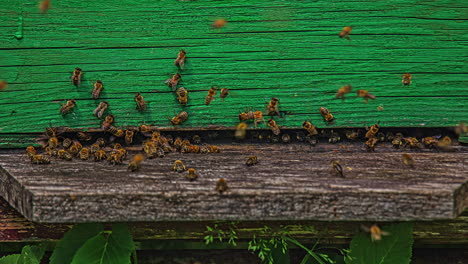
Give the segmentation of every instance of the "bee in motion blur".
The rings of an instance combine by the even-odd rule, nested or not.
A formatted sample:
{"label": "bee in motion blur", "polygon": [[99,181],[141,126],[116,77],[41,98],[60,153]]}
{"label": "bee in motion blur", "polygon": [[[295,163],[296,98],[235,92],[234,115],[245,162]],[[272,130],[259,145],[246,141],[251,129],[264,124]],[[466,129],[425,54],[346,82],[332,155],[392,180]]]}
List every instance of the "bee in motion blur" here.
{"label": "bee in motion blur", "polygon": [[191,168],[189,168],[187,172],[186,178],[192,181],[193,180],[194,180],[199,176],[196,173],[195,169]]}
{"label": "bee in motion blur", "polygon": [[324,107],[320,107],[320,112],[325,121],[329,122],[329,123],[333,121],[334,120],[334,116],[330,113],[328,109]]}
{"label": "bee in motion blur", "polygon": [[220,92],[220,97],[223,102],[224,100],[229,94],[229,89],[227,88],[222,88]]}
{"label": "bee in motion blur", "polygon": [[8,87],[8,83],[6,81],[0,80],[0,91],[7,88]]}
{"label": "bee in motion blur", "polygon": [[452,144],[452,141],[450,137],[446,136],[445,136],[436,143],[437,148],[444,150],[449,150]]}
{"label": "bee in motion blur", "polygon": [[247,131],[247,129],[248,125],[246,123],[242,122],[237,125],[235,133],[235,137],[240,140],[241,140],[245,139]]}
{"label": "bee in motion blur", "polygon": [[93,99],[97,99],[99,98],[101,93],[104,88],[101,80],[97,80],[95,84],[94,82],[94,88],[92,92],[92,95]]}
{"label": "bee in motion blur", "polygon": [[373,125],[369,128],[366,127],[367,131],[365,135],[366,138],[371,138],[376,136],[379,131],[380,127],[380,125],[379,124],[375,124]]}
{"label": "bee in motion blur", "polygon": [[404,153],[403,155],[402,153],[402,158],[403,164],[410,167],[414,167],[415,162],[413,158],[410,154]]}
{"label": "bee in motion blur", "polygon": [[186,58],[186,53],[182,48],[179,52],[177,57],[174,62],[174,65],[181,69],[184,69]]}
{"label": "bee in motion blur", "polygon": [[402,84],[406,86],[410,85],[412,83],[411,78],[412,80],[412,75],[409,73],[405,73],[402,78]]}
{"label": "bee in motion blur", "polygon": [[208,93],[206,97],[205,98],[205,105],[210,105],[210,103],[214,100],[214,96],[216,95],[217,88],[216,86],[212,86],[208,91]]}
{"label": "bee in motion blur", "polygon": [[218,18],[220,19],[217,19],[213,22],[212,27],[213,28],[220,28],[224,27],[227,23],[227,20],[223,18]]}
{"label": "bee in motion blur", "polygon": [[377,224],[375,224],[370,227],[362,226],[361,227],[365,232],[369,232],[371,236],[371,240],[374,242],[376,241],[380,241],[382,238],[382,236],[387,236],[391,234],[387,232],[381,230]]}
{"label": "bee in motion blur", "polygon": [[357,94],[359,98],[360,97],[364,99],[364,103],[365,102],[367,103],[369,99],[375,100],[376,98],[376,96],[370,93],[366,90],[360,89],[361,90],[357,90]]}
{"label": "bee in motion blur", "polygon": [[339,37],[342,38],[344,38],[348,40],[352,40],[349,37],[350,34],[352,30],[352,27],[351,26],[347,26],[342,29],[343,30],[339,33]]}
{"label": "bee in motion blur", "polygon": [[279,107],[279,99],[277,98],[272,98],[269,103],[267,107],[267,109],[268,115],[273,116],[280,116]]}
{"label": "bee in motion blur", "polygon": [[81,81],[83,73],[81,69],[82,68],[76,67],[71,77],[71,79],[72,83],[76,86],[80,86],[81,85]]}
{"label": "bee in motion blur", "polygon": [[176,160],[174,163],[172,170],[180,173],[181,172],[185,171],[186,170],[186,166],[184,164],[181,160]]}
{"label": "bee in motion blur", "polygon": [[134,98],[134,99],[136,103],[136,108],[141,112],[146,110],[147,108],[147,104],[143,97],[140,93],[137,93]]}
{"label": "bee in motion blur", "polygon": [[62,115],[66,115],[67,114],[76,106],[76,101],[74,100],[68,100],[66,104],[62,105],[61,109],[60,107],[60,112]]}
{"label": "bee in motion blur", "polygon": [[108,102],[106,101],[102,101],[94,111],[93,113],[97,118],[101,118],[108,107]]}
{"label": "bee in motion blur", "polygon": [[246,165],[248,166],[252,166],[258,164],[258,161],[256,156],[249,156],[246,161]]}
{"label": "bee in motion blur", "polygon": [[41,12],[41,13],[45,14],[49,9],[51,5],[51,0],[42,0],[41,2],[40,0],[39,6],[38,6]]}
{"label": "bee in motion blur", "polygon": [[181,79],[181,74],[177,73],[170,78],[165,81],[165,83],[173,90],[171,91],[175,91],[179,82]]}
{"label": "bee in motion blur", "polygon": [[177,95],[177,99],[181,105],[186,106],[188,102],[188,91],[183,87],[179,87],[181,88],[178,88],[176,93]]}
{"label": "bee in motion blur", "polygon": [[227,182],[224,178],[221,178],[217,181],[215,190],[219,192],[219,193],[223,193],[223,192],[227,191],[228,187]]}
{"label": "bee in motion blur", "polygon": [[132,171],[133,172],[139,170],[141,166],[141,164],[144,160],[145,159],[144,155],[140,154],[138,154],[134,156],[132,160],[129,164],[128,167],[128,171]]}
{"label": "bee in motion blur", "polygon": [[256,112],[248,111],[250,112],[240,113],[239,116],[239,120],[242,121],[250,120],[254,120],[254,124],[256,128],[257,126],[257,124],[263,121],[264,121],[262,112],[260,111],[254,111]]}
{"label": "bee in motion blur", "polygon": [[330,163],[332,167],[338,175],[339,175],[344,178],[343,169],[339,162],[334,160],[335,161],[331,161],[331,163]]}
{"label": "bee in motion blur", "polygon": [[182,112],[181,112],[177,115],[171,119],[171,123],[174,125],[179,125],[186,121],[188,118],[188,113],[184,111]]}
{"label": "bee in motion blur", "polygon": [[352,86],[350,85],[345,85],[341,87],[337,92],[335,96],[335,98],[340,99],[344,99],[345,95],[346,94],[350,93],[352,89]]}
{"label": "bee in motion blur", "polygon": [[281,131],[280,130],[280,129],[277,124],[273,119],[269,119],[268,122],[268,126],[269,126],[271,130],[274,135],[279,135]]}

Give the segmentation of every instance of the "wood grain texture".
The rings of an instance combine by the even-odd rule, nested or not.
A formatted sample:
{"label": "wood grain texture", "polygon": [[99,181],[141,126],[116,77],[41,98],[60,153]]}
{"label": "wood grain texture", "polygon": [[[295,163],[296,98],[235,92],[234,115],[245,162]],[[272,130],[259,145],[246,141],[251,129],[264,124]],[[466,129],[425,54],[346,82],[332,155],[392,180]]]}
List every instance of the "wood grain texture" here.
{"label": "wood grain texture", "polygon": [[[333,150],[327,143],[317,150],[303,144],[240,144],[221,145],[222,153],[209,155],[172,153],[163,159],[145,160],[141,172],[131,173],[126,171],[126,166],[111,166],[107,163],[76,161],[71,162],[56,160],[45,166],[32,165],[23,152],[12,151],[0,153],[1,195],[13,206],[30,220],[41,222],[81,222],[181,220],[185,221],[216,220],[411,220],[449,219],[456,217],[468,205],[468,168],[466,164],[466,153],[463,149],[448,153],[415,153],[415,168],[407,168],[402,165],[401,153],[383,145],[379,149],[380,153],[369,153],[352,146],[341,152],[338,146]],[[184,174],[171,171],[173,162],[178,159],[183,160],[188,168],[195,168],[200,176],[196,181],[191,182],[186,179]],[[345,172],[345,179],[336,175],[329,164],[331,160],[340,160]],[[225,193],[219,194],[214,190],[218,178],[226,178],[230,189]],[[245,161],[248,155],[256,155],[260,162],[257,166],[247,167]]]}
{"label": "wood grain texture", "polygon": [[[320,127],[326,127],[318,112],[320,105],[329,108],[337,120],[331,127],[362,127],[378,122],[385,127],[438,127],[453,126],[462,120],[468,120],[467,59],[467,39],[465,22],[468,18],[468,4],[461,0],[413,1],[398,0],[369,2],[365,1],[271,1],[267,3],[244,0],[230,1],[94,1],[67,0],[55,2],[47,14],[40,14],[35,1],[16,0],[3,3],[1,7],[0,28],[0,78],[9,81],[9,88],[0,94],[0,146],[22,145],[2,138],[7,134],[38,132],[47,126],[98,127],[100,123],[91,113],[100,101],[91,99],[92,83],[100,78],[104,84],[103,100],[107,100],[119,126],[134,125],[144,122],[170,127],[167,117],[184,108],[191,115],[183,127],[206,127],[213,124],[231,127],[236,126],[238,112],[248,107],[263,110],[270,97],[280,98],[280,110],[290,113],[284,118],[277,119],[279,126],[298,127],[306,118]],[[173,61],[181,47],[187,51],[188,60],[182,83],[189,91],[189,104],[182,108],[168,87],[164,85],[164,80],[177,71]],[[367,89],[378,98],[366,104],[352,92],[345,101],[334,99],[335,90],[348,83],[356,89]],[[202,103],[211,84],[231,88],[231,93],[223,103],[218,96],[209,107]],[[134,108],[133,95],[140,91],[150,104],[147,112],[141,114]],[[85,73],[82,87],[76,88],[69,82],[70,72],[79,65]],[[65,99],[77,99],[75,113],[62,117],[58,110]],[[346,25],[354,26],[350,41],[338,38],[339,31]],[[227,17],[228,23],[223,29],[211,29],[210,24],[218,17]],[[413,84],[409,87],[401,86],[401,75],[406,72],[413,73]],[[23,18],[23,39],[16,39],[19,17]],[[376,110],[381,105],[385,110]]]}

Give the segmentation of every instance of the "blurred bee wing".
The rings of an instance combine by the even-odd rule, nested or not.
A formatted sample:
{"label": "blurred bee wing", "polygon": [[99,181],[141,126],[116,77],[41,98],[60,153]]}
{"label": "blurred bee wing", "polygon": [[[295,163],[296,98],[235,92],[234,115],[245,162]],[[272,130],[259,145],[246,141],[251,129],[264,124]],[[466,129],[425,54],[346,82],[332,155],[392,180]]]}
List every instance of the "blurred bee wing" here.
{"label": "blurred bee wing", "polygon": [[391,233],[385,231],[381,231],[381,235],[383,235],[387,236],[391,234]]}
{"label": "blurred bee wing", "polygon": [[362,225],[361,224],[361,229],[366,232],[370,232],[370,228],[366,226]]}

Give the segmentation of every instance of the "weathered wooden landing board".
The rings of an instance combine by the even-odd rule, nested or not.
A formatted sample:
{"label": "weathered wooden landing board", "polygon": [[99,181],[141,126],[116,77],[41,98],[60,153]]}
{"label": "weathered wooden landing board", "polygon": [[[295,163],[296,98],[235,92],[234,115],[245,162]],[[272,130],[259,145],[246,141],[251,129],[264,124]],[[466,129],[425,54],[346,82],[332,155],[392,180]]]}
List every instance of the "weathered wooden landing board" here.
{"label": "weathered wooden landing board", "polygon": [[[133,173],[126,171],[126,166],[111,166],[106,163],[87,162],[75,160],[71,162],[54,160],[51,165],[31,165],[23,152],[13,151],[0,153],[1,177],[1,193],[7,201],[30,220],[42,222],[97,222],[113,221],[198,220],[377,220],[381,221],[447,219],[456,217],[468,205],[468,178],[467,153],[459,150],[448,153],[414,153],[416,168],[407,168],[402,165],[400,152],[382,146],[377,153],[366,153],[350,146],[340,149],[351,152],[340,152],[339,146],[318,152],[309,146],[297,144],[283,145],[279,144],[233,145],[221,145],[222,153],[206,155],[173,153],[161,159],[146,160],[141,171]],[[182,159],[189,168],[196,168],[200,178],[190,183],[183,175],[170,170],[175,159]],[[330,160],[340,160],[345,171],[345,178],[338,177],[330,167]],[[216,182],[221,177],[226,178],[230,189],[221,195],[214,190]],[[258,165],[249,168],[244,164],[247,155],[256,155],[260,161]]]}

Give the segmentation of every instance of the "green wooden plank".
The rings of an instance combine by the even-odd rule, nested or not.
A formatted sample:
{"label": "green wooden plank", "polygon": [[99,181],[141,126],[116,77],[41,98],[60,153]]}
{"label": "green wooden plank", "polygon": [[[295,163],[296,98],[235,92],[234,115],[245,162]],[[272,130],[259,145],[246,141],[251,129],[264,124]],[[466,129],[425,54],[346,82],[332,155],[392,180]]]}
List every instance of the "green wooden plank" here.
{"label": "green wooden plank", "polygon": [[[0,78],[10,82],[8,90],[0,92],[0,133],[11,134],[40,132],[45,126],[96,127],[101,123],[91,113],[100,101],[91,99],[92,82],[101,78],[106,86],[102,97],[109,102],[118,126],[152,123],[162,126],[171,126],[167,118],[184,109],[189,112],[190,118],[182,127],[202,127],[214,124],[230,127],[236,126],[238,113],[248,107],[262,111],[271,97],[279,97],[281,110],[292,113],[277,121],[280,126],[299,127],[306,118],[320,127],[361,127],[378,122],[387,127],[438,127],[455,126],[460,120],[468,120],[467,57],[468,34],[465,27],[468,16],[468,2],[460,0],[408,1],[280,1],[261,2],[244,0],[238,1],[86,1],[68,0],[55,2],[47,14],[40,14],[36,1],[17,0],[2,3],[0,22]],[[178,70],[172,63],[181,47],[188,52],[188,63],[183,73],[183,84],[189,91],[189,105],[183,109],[163,81]],[[377,99],[366,104],[353,93],[344,101],[334,99],[335,90],[348,82],[356,89],[366,89],[375,94]],[[203,104],[208,88],[215,84],[230,88],[232,94],[223,102],[217,98],[209,107]],[[140,91],[150,103],[147,113],[140,113],[135,109],[133,95]],[[70,73],[78,65],[85,73],[83,86],[77,89],[69,81]],[[78,106],[73,114],[63,117],[57,111],[66,99],[76,99]],[[318,112],[320,105],[329,108],[337,118],[335,124],[326,126]],[[346,25],[354,26],[350,41],[338,38],[337,34]],[[230,22],[222,29],[211,29],[210,24],[218,17],[225,17]],[[401,86],[401,75],[406,72],[413,73],[413,84],[409,87]],[[18,30],[19,17],[22,13],[24,23],[23,38],[19,40],[13,37]],[[13,141],[1,137],[0,144]],[[384,110],[378,111],[377,106],[383,106]]]}

